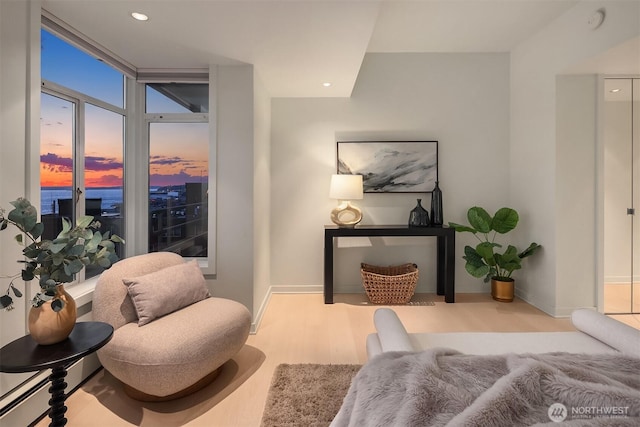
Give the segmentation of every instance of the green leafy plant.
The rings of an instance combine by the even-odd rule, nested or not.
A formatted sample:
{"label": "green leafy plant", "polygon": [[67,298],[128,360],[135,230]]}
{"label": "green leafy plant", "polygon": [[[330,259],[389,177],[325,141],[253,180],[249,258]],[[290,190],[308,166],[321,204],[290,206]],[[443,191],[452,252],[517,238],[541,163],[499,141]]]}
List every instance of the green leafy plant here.
{"label": "green leafy plant", "polygon": [[464,250],[466,263],[465,268],[468,273],[477,278],[484,277],[484,281],[488,282],[492,278],[505,281],[510,280],[513,272],[522,268],[522,260],[536,253],[542,247],[534,241],[521,253],[514,245],[508,245],[505,251],[501,253],[495,251],[503,246],[495,241],[497,234],[505,234],[514,229],[519,221],[519,214],[513,209],[504,207],[500,209],[492,217],[485,209],[476,206],[469,209],[467,215],[470,226],[450,222],[449,226],[453,228],[458,232],[471,232],[481,242],[474,248],[467,245]]}
{"label": "green leafy plant", "polygon": [[5,218],[5,211],[0,208],[0,230],[5,230],[10,225],[14,226],[21,232],[14,237],[18,243],[24,246],[23,251],[24,259],[16,261],[24,264],[22,272],[10,277],[12,279],[5,295],[0,296],[0,308],[9,310],[13,308],[13,296],[22,298],[22,294],[14,283],[18,278],[27,281],[38,279],[41,291],[36,294],[32,301],[34,307],[41,306],[44,302],[52,300],[52,309],[59,312],[65,303],[55,296],[57,284],[72,282],[76,274],[88,265],[98,265],[106,269],[118,260],[115,250],[115,243],[124,244],[124,240],[117,235],[107,232],[103,235],[99,230],[100,224],[91,216],[85,216],[78,219],[75,227],[67,218],[62,218],[62,230],[54,240],[44,240],[40,239],[44,231],[44,224],[37,221],[37,210],[26,198],[19,198],[11,203],[14,207]]}

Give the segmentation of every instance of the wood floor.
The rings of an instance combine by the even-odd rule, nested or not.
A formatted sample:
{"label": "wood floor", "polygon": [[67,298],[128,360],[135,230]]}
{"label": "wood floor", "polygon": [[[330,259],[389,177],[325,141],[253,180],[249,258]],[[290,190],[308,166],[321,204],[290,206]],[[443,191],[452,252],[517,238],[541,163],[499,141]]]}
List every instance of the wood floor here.
{"label": "wood floor", "polygon": [[[640,282],[634,282],[632,286],[630,283],[614,283],[616,284],[605,283],[604,290],[604,313],[627,313],[631,312],[636,313],[640,313]],[[633,285],[633,293],[631,288]]]}
{"label": "wood floor", "polygon": [[[66,400],[68,425],[72,427],[98,426],[141,426],[154,427],[191,426],[214,427],[259,426],[267,394],[275,367],[283,363],[362,364],[366,361],[365,337],[374,331],[372,319],[374,311],[379,307],[367,303],[365,295],[336,295],[334,305],[324,305],[322,294],[274,294],[270,301],[256,335],[251,335],[241,352],[224,366],[222,373],[214,383],[197,393],[182,399],[165,403],[141,403],[128,398],[117,381],[109,373],[101,370]],[[555,319],[519,300],[510,303],[497,303],[486,294],[457,294],[455,304],[444,303],[443,298],[433,295],[416,295],[411,306],[393,306],[409,332],[488,331],[567,331],[573,329],[568,319]],[[49,425],[47,418],[37,423],[37,427]]]}

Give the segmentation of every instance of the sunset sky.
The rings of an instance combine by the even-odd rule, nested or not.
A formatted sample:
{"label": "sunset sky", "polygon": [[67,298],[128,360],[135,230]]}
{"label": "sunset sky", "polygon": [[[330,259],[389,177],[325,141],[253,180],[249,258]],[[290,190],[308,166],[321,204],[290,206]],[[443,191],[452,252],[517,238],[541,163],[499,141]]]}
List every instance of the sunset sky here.
{"label": "sunset sky", "polygon": [[[202,182],[208,179],[208,125],[200,123],[152,123],[150,130],[150,186],[182,185],[186,182]],[[44,78],[120,107],[123,102],[121,74],[48,33],[42,30],[42,74]],[[87,103],[85,122],[85,184],[86,188],[122,186],[123,174],[123,116]],[[72,186],[72,148],[74,103],[43,93],[41,106],[41,187]],[[148,102],[161,103],[172,102],[154,91]],[[128,141],[128,143],[148,143],[145,141]],[[175,110],[175,104],[167,109]]]}

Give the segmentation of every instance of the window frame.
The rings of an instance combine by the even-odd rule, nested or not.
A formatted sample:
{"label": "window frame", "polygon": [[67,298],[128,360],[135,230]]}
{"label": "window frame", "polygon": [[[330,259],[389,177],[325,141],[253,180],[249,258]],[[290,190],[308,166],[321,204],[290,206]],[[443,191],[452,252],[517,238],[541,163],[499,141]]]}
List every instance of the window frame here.
{"label": "window frame", "polygon": [[[72,196],[74,209],[72,221],[76,223],[78,212],[85,213],[86,206],[85,197],[77,198],[75,190],[79,188],[85,194],[87,193],[85,185],[85,151],[86,141],[85,137],[86,119],[86,105],[89,104],[94,106],[122,116],[124,121],[124,132],[122,136],[123,148],[122,152],[124,161],[126,142],[127,116],[126,107],[122,108],[48,80],[41,79],[40,95],[44,94],[65,100],[75,105],[76,113],[74,114],[72,150]],[[77,273],[76,280],[72,283],[76,284],[87,280],[85,268],[81,272]],[[123,207],[124,215],[122,221],[125,229],[129,217],[125,200],[123,200]],[[123,194],[126,190],[126,174],[123,168]],[[126,235],[121,237],[126,239]],[[123,78],[128,79],[125,75]]]}
{"label": "window frame", "polygon": [[[182,257],[186,260],[196,259],[204,275],[216,277],[216,220],[215,173],[215,127],[210,118],[215,117],[211,111],[215,104],[211,95],[214,93],[211,88],[212,83],[208,72],[205,80],[201,73],[197,78],[189,73],[181,73],[173,70],[174,74],[163,73],[156,78],[149,74],[143,79],[138,79],[136,94],[140,103],[138,111],[142,113],[139,120],[140,140],[145,143],[139,145],[144,147],[144,157],[148,163],[150,154],[149,143],[149,131],[151,123],[208,123],[209,147],[208,163],[209,167],[208,180],[209,195],[208,202],[208,224],[207,257]],[[146,97],[146,83],[170,83],[168,82],[199,83],[205,83],[209,85],[209,112],[203,113],[145,113]],[[148,251],[148,222],[139,223],[136,244],[138,251]],[[141,167],[137,172],[138,178],[144,187],[137,187],[148,195],[149,189],[149,176],[148,167],[143,172]],[[144,212],[149,212],[148,196],[145,201],[146,208]],[[145,176],[140,176],[141,171]]]}
{"label": "window frame", "polygon": [[[148,195],[149,189],[148,165],[149,161],[148,117],[145,111],[146,92],[146,83],[207,83],[209,87],[209,108],[207,113],[186,113],[148,114],[152,120],[161,115],[167,120],[178,120],[186,122],[203,122],[204,116],[209,127],[208,228],[207,257],[192,258],[184,257],[185,260],[196,259],[204,274],[211,278],[216,278],[217,215],[216,180],[217,115],[215,67],[203,69],[156,69],[150,70],[138,69],[113,53],[96,44],[51,14],[43,10],[41,17],[41,28],[82,50],[87,54],[97,58],[124,74],[124,107],[119,107],[49,81],[41,80],[41,90],[55,91],[54,96],[65,95],[84,103],[89,103],[124,116],[123,182],[124,192],[123,202],[124,208],[124,238],[128,241],[124,246],[124,256],[129,257],[148,252],[148,215],[138,215],[149,210],[148,197],[139,197],[140,193]],[[76,124],[75,132],[84,139],[83,128]],[[84,152],[77,151],[73,155],[84,160]],[[74,182],[82,182],[83,176],[74,176]],[[78,209],[84,209],[84,200],[82,206],[78,205]],[[148,167],[140,167],[143,161]],[[185,115],[194,116],[188,119]]]}

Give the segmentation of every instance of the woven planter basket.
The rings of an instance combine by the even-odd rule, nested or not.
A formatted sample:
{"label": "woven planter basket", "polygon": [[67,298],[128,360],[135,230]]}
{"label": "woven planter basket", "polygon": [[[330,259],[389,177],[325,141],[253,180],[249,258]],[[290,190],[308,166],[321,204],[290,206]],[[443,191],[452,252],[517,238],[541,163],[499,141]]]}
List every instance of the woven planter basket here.
{"label": "woven planter basket", "polygon": [[375,304],[405,304],[409,302],[414,294],[419,275],[419,271],[416,264],[408,263],[403,265],[384,267],[361,263],[361,274],[363,286],[370,301]]}

